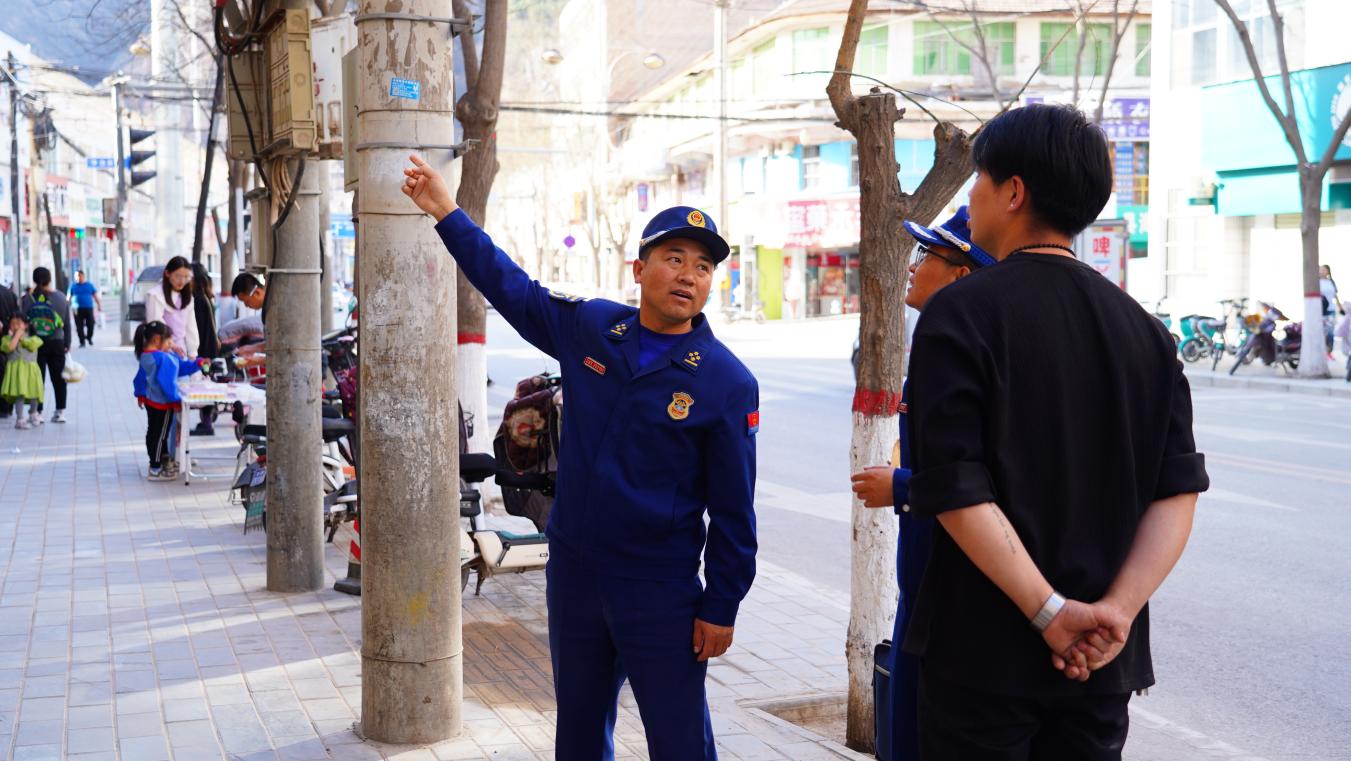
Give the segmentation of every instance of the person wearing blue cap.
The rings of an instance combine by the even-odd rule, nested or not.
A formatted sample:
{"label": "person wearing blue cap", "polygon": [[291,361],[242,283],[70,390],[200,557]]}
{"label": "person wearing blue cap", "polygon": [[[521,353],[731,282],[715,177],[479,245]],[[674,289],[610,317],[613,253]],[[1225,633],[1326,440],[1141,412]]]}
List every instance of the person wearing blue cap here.
{"label": "person wearing blue cap", "polygon": [[[903,386],[899,422],[899,457],[894,467],[873,467],[852,475],[853,491],[867,508],[893,507],[898,517],[897,580],[900,593],[892,637],[890,691],[890,715],[878,717],[881,742],[878,750],[881,761],[919,761],[917,698],[919,659],[903,651],[901,647],[931,550],[933,519],[916,517],[909,512],[910,449],[907,423],[909,398],[908,387]],[[930,228],[908,220],[903,225],[917,242],[917,251],[909,267],[910,276],[904,301],[907,306],[921,311],[936,292],[979,269],[994,265],[996,260],[971,241],[967,208],[963,205],[947,222]]]}
{"label": "person wearing blue cap", "polygon": [[[653,761],[710,761],[717,758],[705,690],[706,662],[731,647],[737,610],[754,580],[757,545],[753,501],[759,386],[750,371],[714,336],[703,313],[715,268],[730,253],[713,220],[700,210],[680,205],[660,212],[644,228],[632,274],[640,287],[640,307],[561,294],[535,283],[456,205],[440,174],[414,156],[402,191],[435,220],[439,235],[470,281],[525,339],[560,362],[566,399],[555,503],[549,519],[550,556],[546,571],[549,638],[558,713],[555,758],[561,761],[612,760],[618,691],[627,678],[637,701]],[[698,578],[702,555],[704,585]]]}

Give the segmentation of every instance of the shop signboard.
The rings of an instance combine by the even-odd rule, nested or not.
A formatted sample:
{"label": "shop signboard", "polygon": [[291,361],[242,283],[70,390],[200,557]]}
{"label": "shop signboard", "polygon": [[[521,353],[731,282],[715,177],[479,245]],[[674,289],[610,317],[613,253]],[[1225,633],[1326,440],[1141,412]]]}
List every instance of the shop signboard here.
{"label": "shop signboard", "polygon": [[787,206],[786,222],[787,226],[786,246],[802,248],[833,248],[857,246],[860,226],[860,208],[857,196],[843,198],[790,201]]}
{"label": "shop signboard", "polygon": [[1078,257],[1120,288],[1126,289],[1125,272],[1126,243],[1129,237],[1129,230],[1126,221],[1122,219],[1097,220],[1080,235],[1075,247]]}

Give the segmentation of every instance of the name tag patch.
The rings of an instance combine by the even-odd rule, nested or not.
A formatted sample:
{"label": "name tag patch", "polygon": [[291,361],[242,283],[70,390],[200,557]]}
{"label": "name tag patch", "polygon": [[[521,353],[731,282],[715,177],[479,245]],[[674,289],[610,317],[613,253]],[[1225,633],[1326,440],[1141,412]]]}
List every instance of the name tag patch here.
{"label": "name tag patch", "polygon": [[758,432],[760,420],[760,418],[758,410],[747,414],[747,430],[748,436],[753,436]]}
{"label": "name tag patch", "polygon": [[589,356],[584,358],[584,365],[598,374],[603,376],[606,372],[606,366]]}

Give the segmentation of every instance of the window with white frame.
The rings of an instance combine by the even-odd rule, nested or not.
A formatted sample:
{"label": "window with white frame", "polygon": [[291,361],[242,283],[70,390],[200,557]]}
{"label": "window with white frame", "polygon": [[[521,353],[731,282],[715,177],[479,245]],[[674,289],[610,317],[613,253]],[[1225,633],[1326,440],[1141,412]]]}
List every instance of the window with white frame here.
{"label": "window with white frame", "polygon": [[[1175,63],[1172,73],[1172,85],[1177,86],[1203,86],[1222,82],[1252,79],[1253,73],[1240,37],[1227,15],[1219,12],[1214,0],[1173,0],[1173,48],[1188,55],[1174,55]],[[1266,0],[1231,0],[1231,6],[1245,26],[1264,77],[1280,73],[1274,26]],[[1276,5],[1284,20],[1285,44],[1289,67],[1293,71],[1303,67],[1303,22],[1304,0],[1277,0]]]}
{"label": "window with white frame", "polygon": [[821,158],[819,145],[802,146],[801,169],[801,189],[811,189],[820,187],[821,179]]}

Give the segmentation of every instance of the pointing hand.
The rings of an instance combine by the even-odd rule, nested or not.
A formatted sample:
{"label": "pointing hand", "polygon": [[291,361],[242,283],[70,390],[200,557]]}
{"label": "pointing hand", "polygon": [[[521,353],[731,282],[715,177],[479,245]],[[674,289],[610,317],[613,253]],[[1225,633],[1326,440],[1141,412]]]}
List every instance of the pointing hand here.
{"label": "pointing hand", "polygon": [[439,221],[458,208],[442,176],[437,171],[416,155],[409,155],[413,166],[404,170],[405,180],[400,190],[423,211]]}

